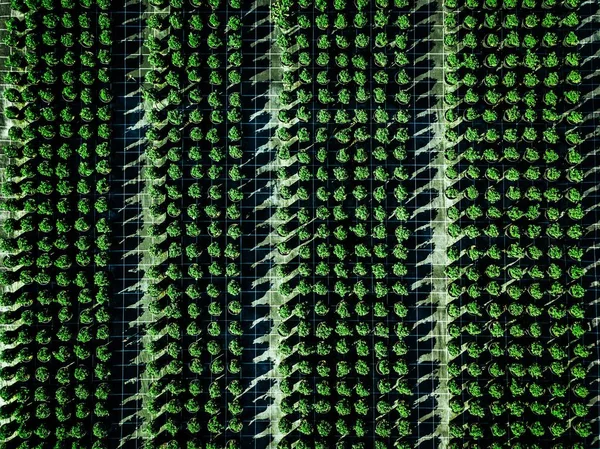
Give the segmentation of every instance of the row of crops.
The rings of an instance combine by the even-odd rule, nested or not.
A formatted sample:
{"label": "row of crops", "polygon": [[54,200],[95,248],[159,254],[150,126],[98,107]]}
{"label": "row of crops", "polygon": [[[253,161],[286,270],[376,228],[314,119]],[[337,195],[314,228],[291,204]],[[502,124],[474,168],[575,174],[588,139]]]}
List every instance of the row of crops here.
{"label": "row of crops", "polygon": [[243,167],[248,149],[242,150],[241,67],[243,56],[240,5],[230,4],[226,13],[220,11],[221,7],[217,2],[209,7],[173,9],[158,4],[146,18],[147,34],[143,44],[149,53],[150,68],[144,77],[144,99],[145,119],[148,123],[145,177],[150,181],[151,213],[154,222],[147,231],[152,240],[150,251],[154,263],[145,273],[151,283],[148,289],[153,322],[146,330],[149,340],[145,348],[151,358],[145,368],[145,376],[151,379],[143,406],[149,413],[147,425],[148,447],[227,448],[239,448],[243,408],[239,395],[245,387],[241,372],[244,361],[242,337],[244,331],[240,317],[242,306],[240,275],[241,204],[247,168]]}
{"label": "row of crops", "polygon": [[[106,0],[13,0],[1,36],[6,55],[2,69],[6,145],[2,146],[0,312],[0,448],[141,448],[150,449],[381,449],[443,446],[452,449],[583,449],[593,446],[593,328],[586,274],[587,158],[580,26],[585,22],[578,0],[445,0],[438,8],[417,8],[410,0],[278,0],[269,5],[269,24],[257,23],[261,6],[238,0],[147,0],[138,24],[143,60],[138,79],[141,123],[134,123],[120,101],[118,71],[130,55],[117,55],[113,35],[122,24],[114,23],[115,12],[125,7]],[[134,151],[122,126],[143,129],[139,205],[140,281],[136,304],[125,303],[115,281],[126,269],[114,231],[128,202],[114,173],[122,170],[115,152]],[[142,308],[143,318],[134,324],[141,349],[126,351],[127,337],[117,334],[117,308]],[[442,307],[430,293],[437,279],[421,277],[433,260],[446,260]],[[433,123],[420,101],[429,95],[428,105],[438,103],[441,145],[430,151]],[[432,212],[420,193],[443,207],[444,237],[438,241]],[[258,95],[259,82],[248,77],[264,59],[268,62],[268,93]],[[138,406],[126,420],[137,422],[136,434],[127,440],[117,416],[135,402]],[[270,164],[260,166],[256,134],[269,136]],[[113,385],[134,381],[139,394],[129,404]],[[262,26],[269,30],[267,55],[260,55],[255,37]],[[423,330],[437,307],[444,335]],[[442,37],[423,54],[423,28]],[[442,94],[421,93],[422,80]],[[445,342],[426,355],[429,339]],[[258,96],[269,98],[264,111],[257,111]],[[422,176],[436,177],[427,187],[421,187]],[[269,290],[256,302],[260,283]],[[423,60],[435,69],[422,75]],[[256,274],[267,265],[268,276]]]}
{"label": "row of crops", "polygon": [[379,2],[375,11],[367,1],[356,2],[354,13],[348,13],[348,1],[300,3],[289,14],[284,4],[279,14],[277,43],[283,69],[277,132],[278,183],[282,204],[276,211],[277,250],[281,256],[275,274],[283,280],[278,289],[285,302],[278,308],[281,321],[276,331],[282,336],[278,348],[282,415],[277,428],[283,436],[277,448],[412,448],[407,439],[414,431],[411,419],[414,384],[408,382],[407,337],[412,329],[403,321],[409,311],[405,301],[409,290],[406,261],[411,247],[410,211],[404,205],[411,192],[410,177],[413,148],[407,124],[411,118],[411,42],[408,30],[413,26],[409,2]]}
{"label": "row of crops", "polygon": [[581,204],[584,173],[580,165],[586,153],[580,128],[584,115],[579,111],[582,57],[578,51],[578,2],[528,2],[467,1],[445,1],[444,25],[445,29],[446,176],[450,186],[446,189],[448,228],[451,245],[448,249],[449,307],[449,366],[452,420],[450,425],[451,447],[531,447],[585,448],[592,432],[588,407],[587,368],[591,351],[586,334],[590,330],[583,283],[582,245],[584,209]]}
{"label": "row of crops", "polygon": [[51,2],[17,1],[12,3],[13,15],[5,23],[4,43],[8,48],[4,115],[11,144],[4,147],[6,181],[2,185],[2,236],[0,246],[5,256],[0,274],[2,315],[0,337],[3,347],[1,356],[2,399],[0,437],[5,447],[18,448],[43,447],[104,448],[107,435],[110,359],[108,323],[110,319],[109,261],[111,223],[107,220],[111,165],[111,34],[110,1],[95,5],[63,1],[59,6]]}

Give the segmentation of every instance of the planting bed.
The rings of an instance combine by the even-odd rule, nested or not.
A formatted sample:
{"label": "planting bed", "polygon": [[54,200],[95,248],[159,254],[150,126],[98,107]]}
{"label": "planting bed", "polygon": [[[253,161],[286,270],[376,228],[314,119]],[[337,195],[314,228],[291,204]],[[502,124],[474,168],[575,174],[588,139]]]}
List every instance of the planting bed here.
{"label": "planting bed", "polygon": [[484,9],[484,15],[474,15],[475,9],[467,1],[462,9],[448,1],[445,18],[447,55],[446,64],[447,141],[445,156],[449,162],[445,175],[454,181],[445,194],[453,203],[448,209],[448,233],[455,243],[448,248],[449,295],[454,298],[448,309],[450,341],[448,351],[453,360],[449,365],[452,414],[457,414],[449,429],[453,445],[464,441],[485,439],[492,448],[538,438],[537,447],[565,438],[574,447],[586,447],[584,441],[593,433],[589,417],[586,361],[592,353],[584,338],[590,326],[586,313],[582,237],[584,233],[581,183],[586,175],[581,166],[584,157],[583,136],[579,128],[585,117],[580,110],[582,74],[576,29],[581,19],[572,4],[531,3],[524,9]]}

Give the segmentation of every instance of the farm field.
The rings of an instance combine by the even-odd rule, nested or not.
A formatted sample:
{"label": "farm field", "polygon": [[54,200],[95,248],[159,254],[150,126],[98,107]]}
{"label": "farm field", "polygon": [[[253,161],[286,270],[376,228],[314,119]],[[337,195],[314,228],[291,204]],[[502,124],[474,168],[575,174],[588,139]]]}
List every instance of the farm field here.
{"label": "farm field", "polygon": [[600,4],[595,0],[131,0],[12,0],[0,2],[0,449],[591,449],[600,447],[599,284],[597,109]]}

